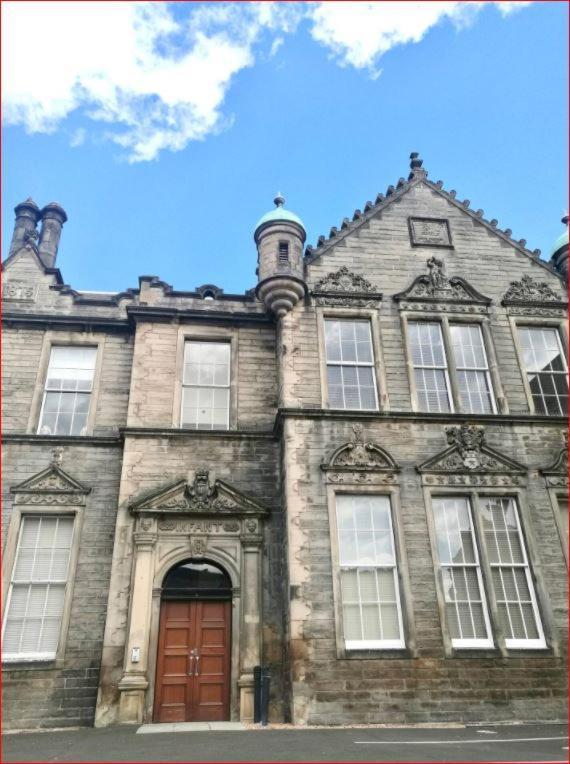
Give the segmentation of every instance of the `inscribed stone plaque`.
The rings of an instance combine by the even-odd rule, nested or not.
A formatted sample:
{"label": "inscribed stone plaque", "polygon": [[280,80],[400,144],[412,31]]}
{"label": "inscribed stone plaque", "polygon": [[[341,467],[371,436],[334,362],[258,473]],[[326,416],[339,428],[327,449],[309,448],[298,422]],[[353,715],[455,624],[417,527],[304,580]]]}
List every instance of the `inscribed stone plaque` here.
{"label": "inscribed stone plaque", "polygon": [[412,244],[418,246],[452,247],[449,225],[447,219],[415,218],[409,218],[409,225]]}
{"label": "inscribed stone plaque", "polygon": [[24,301],[29,302],[34,302],[36,298],[36,292],[37,290],[35,285],[30,285],[24,282],[15,280],[4,282],[3,286],[2,295],[4,300]]}

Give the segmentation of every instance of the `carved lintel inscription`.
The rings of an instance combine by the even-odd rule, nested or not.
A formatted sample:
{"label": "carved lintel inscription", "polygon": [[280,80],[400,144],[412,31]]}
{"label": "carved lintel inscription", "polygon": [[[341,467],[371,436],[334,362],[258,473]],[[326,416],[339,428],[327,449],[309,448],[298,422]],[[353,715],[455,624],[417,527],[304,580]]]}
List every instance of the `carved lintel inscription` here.
{"label": "carved lintel inscription", "polygon": [[355,297],[351,295],[344,296],[334,295],[320,295],[315,297],[315,301],[317,306],[338,307],[346,307],[373,308],[377,308],[380,300],[381,300],[381,296],[372,299]]}
{"label": "carved lintel inscription", "polygon": [[327,481],[334,484],[373,484],[386,485],[395,484],[397,479],[395,473],[383,472],[358,471],[350,472],[333,472],[326,473]]}
{"label": "carved lintel inscription", "polygon": [[448,220],[444,219],[426,218],[415,218],[409,218],[409,225],[412,245],[419,246],[452,247],[452,244]]}
{"label": "carved lintel inscription", "polygon": [[557,488],[567,488],[569,483],[568,477],[560,475],[561,476],[548,475],[550,476],[546,476],[546,483],[548,487]]}
{"label": "carved lintel inscription", "polygon": [[164,532],[187,533],[205,533],[209,534],[232,533],[239,531],[239,525],[238,521],[228,520],[183,520],[171,518],[161,518],[158,523],[158,530]]}
{"label": "carved lintel inscription", "polygon": [[52,493],[47,492],[43,493],[17,493],[14,500],[14,504],[41,505],[83,506],[86,502],[86,496],[79,493]]}
{"label": "carved lintel inscription", "polygon": [[3,283],[2,296],[4,300],[27,302],[35,302],[37,293],[37,285],[31,285],[25,282],[16,280],[11,280]]}
{"label": "carved lintel inscription", "polygon": [[409,310],[426,312],[443,313],[449,312],[452,313],[484,314],[490,313],[487,305],[460,304],[456,303],[451,304],[439,303],[427,303],[417,302],[411,303],[399,302],[399,310]]}
{"label": "carved lintel inscription", "polygon": [[475,487],[479,486],[492,487],[514,487],[524,485],[524,479],[518,476],[512,475],[484,475],[454,474],[423,474],[422,477],[425,484],[435,486],[458,486]]}
{"label": "carved lintel inscription", "polygon": [[564,307],[544,307],[528,305],[529,306],[518,306],[507,304],[507,311],[509,315],[517,315],[530,316],[545,317],[564,318],[566,314],[566,311]]}

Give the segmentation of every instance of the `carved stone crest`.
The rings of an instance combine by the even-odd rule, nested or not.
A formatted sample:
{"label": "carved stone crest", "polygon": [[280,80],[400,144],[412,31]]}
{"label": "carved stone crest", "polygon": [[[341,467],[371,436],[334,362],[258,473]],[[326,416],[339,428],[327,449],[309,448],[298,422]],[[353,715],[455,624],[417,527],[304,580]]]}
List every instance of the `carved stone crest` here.
{"label": "carved stone crest", "polygon": [[130,506],[130,511],[134,514],[166,514],[229,515],[249,514],[262,516],[266,514],[269,510],[255,500],[245,495],[220,479],[210,482],[210,474],[208,470],[201,468],[195,471],[194,480],[190,483],[183,480],[159,489],[134,502]]}
{"label": "carved stone crest", "polygon": [[451,445],[455,445],[463,463],[468,469],[473,470],[480,466],[482,459],[481,449],[484,441],[484,428],[473,425],[463,424],[460,427],[456,426],[450,426],[445,428],[447,442]]}
{"label": "carved stone crest", "polygon": [[14,500],[16,504],[51,505],[83,505],[91,489],[73,478],[60,468],[63,449],[53,449],[50,465],[44,470],[10,489],[14,496]]}
{"label": "carved stone crest", "polygon": [[364,439],[362,425],[356,424],[352,427],[353,435],[350,441],[337,448],[326,463],[321,465],[321,469],[327,473],[327,480],[332,483],[369,483],[373,482],[390,483],[395,480],[395,474],[400,470],[390,455],[381,447],[377,444]]}
{"label": "carved stone crest", "polygon": [[314,286],[312,293],[318,305],[347,305],[361,307],[369,307],[382,299],[382,295],[373,284],[362,276],[349,270],[346,266],[342,266],[338,271],[329,273]]}
{"label": "carved stone crest", "polygon": [[562,301],[560,296],[554,292],[552,288],[545,282],[538,282],[528,275],[524,275],[520,281],[512,281],[503,298],[503,304],[514,303],[561,303]]}
{"label": "carved stone crest", "polygon": [[417,218],[411,217],[409,221],[410,236],[412,245],[419,246],[452,247],[449,225],[447,219]]}
{"label": "carved stone crest", "polygon": [[[409,288],[395,295],[394,300],[400,303],[400,308],[408,307],[403,301],[426,303],[426,308],[431,308],[433,303],[468,303],[470,308],[474,306],[482,306],[486,307],[491,303],[491,299],[486,297],[480,293],[466,281],[459,277],[448,278],[444,271],[444,262],[432,256],[426,262],[428,273],[417,277],[412,283]],[[423,308],[423,305],[414,305],[414,309]],[[438,309],[442,309],[442,305],[438,305]]]}
{"label": "carved stone crest", "polygon": [[545,478],[547,486],[553,488],[568,487],[568,432],[563,433],[564,444],[553,463],[547,467],[541,470],[541,472]]}
{"label": "carved stone crest", "polygon": [[[449,447],[417,467],[418,472],[426,474],[424,478],[426,483],[457,485],[462,483],[470,473],[483,473],[484,484],[511,485],[515,477],[526,474],[526,468],[514,460],[494,450],[486,444],[484,428],[465,423],[460,426],[449,426],[444,429]],[[465,485],[474,485],[471,479]]]}
{"label": "carved stone crest", "polygon": [[190,552],[193,557],[202,557],[206,554],[207,546],[207,539],[203,538],[195,538],[191,540],[190,547]]}

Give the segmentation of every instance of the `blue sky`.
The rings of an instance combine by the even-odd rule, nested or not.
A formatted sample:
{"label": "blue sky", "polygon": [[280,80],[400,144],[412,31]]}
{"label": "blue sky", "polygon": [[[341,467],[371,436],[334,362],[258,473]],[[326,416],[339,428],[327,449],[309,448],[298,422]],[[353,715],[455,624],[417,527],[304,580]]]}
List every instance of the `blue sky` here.
{"label": "blue sky", "polygon": [[284,192],[288,206],[304,219],[310,244],[408,172],[409,151],[419,150],[431,180],[439,180],[515,235],[547,253],[562,228],[560,218],[567,209],[567,47],[568,7],[566,3],[438,3],[312,4],[220,4],[50,3],[2,3],[5,35],[3,70],[3,258],[10,244],[14,205],[30,195],[41,206],[56,199],[68,212],[57,261],[66,281],[77,289],[119,290],[136,285],[139,274],[154,274],[182,290],[212,281],[230,292],[242,292],[255,284],[256,251],[252,236],[257,219],[271,208],[276,190]]}

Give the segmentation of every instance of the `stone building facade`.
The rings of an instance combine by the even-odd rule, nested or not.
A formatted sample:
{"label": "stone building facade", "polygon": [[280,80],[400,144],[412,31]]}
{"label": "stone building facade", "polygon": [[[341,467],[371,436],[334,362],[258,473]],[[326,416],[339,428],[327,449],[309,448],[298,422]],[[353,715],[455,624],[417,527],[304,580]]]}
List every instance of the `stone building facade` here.
{"label": "stone building facade", "polygon": [[408,175],[304,251],[305,228],[280,197],[254,230],[258,256],[258,287],[234,296],[211,284],[181,292],[153,276],[140,276],[138,288],[112,294],[76,291],[65,283],[55,261],[66,212],[54,202],[40,210],[30,199],[18,206],[11,250],[3,266],[4,331],[3,632],[4,722],[7,728],[252,718],[253,668],[263,662],[272,672],[270,719],[301,724],[562,719],[565,715],[568,544],[566,427],[567,405],[567,234],[548,262],[431,179],[414,153]]}

